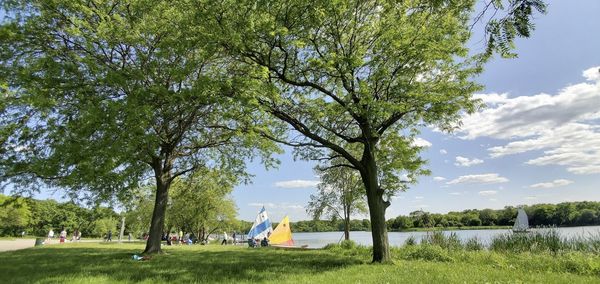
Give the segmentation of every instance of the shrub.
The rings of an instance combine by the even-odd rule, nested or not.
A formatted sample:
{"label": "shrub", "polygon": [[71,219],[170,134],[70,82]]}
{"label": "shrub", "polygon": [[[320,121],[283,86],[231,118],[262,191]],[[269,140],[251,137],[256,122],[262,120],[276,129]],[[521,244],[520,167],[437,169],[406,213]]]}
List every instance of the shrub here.
{"label": "shrub", "polygon": [[340,243],[340,247],[343,249],[353,249],[357,247],[357,243],[351,240],[345,240]]}
{"label": "shrub", "polygon": [[417,244],[416,238],[413,236],[411,235],[405,240],[404,245],[407,246],[413,246]]}
{"label": "shrub", "polygon": [[484,247],[477,237],[475,237],[466,241],[464,248],[468,251],[478,251],[483,249]]}
{"label": "shrub", "polygon": [[449,256],[448,251],[436,245],[431,245],[423,244],[417,247],[406,255],[407,259],[418,260],[434,261],[443,262],[448,262],[453,261],[453,258]]}
{"label": "shrub", "polygon": [[421,244],[435,245],[445,249],[461,249],[462,247],[461,241],[456,233],[451,233],[447,236],[441,231],[435,231],[430,233],[429,233],[422,239]]}

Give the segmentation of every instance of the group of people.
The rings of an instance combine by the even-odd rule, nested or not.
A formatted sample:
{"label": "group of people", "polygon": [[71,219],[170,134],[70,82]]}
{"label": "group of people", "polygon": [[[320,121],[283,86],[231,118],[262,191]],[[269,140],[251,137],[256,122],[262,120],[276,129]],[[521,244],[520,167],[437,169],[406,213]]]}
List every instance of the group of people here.
{"label": "group of people", "polygon": [[248,242],[249,246],[254,248],[259,246],[260,244],[260,247],[267,247],[270,245],[269,241],[267,237],[264,237],[262,240],[258,239],[248,239]]}
{"label": "group of people", "polygon": [[236,232],[233,232],[232,234],[232,238],[230,239],[225,231],[224,233],[223,231],[223,239],[221,243],[221,245],[224,245],[229,243],[230,240],[232,244],[236,244],[237,242],[237,237]]}
{"label": "group of people", "polygon": [[[75,229],[72,235],[71,240],[72,242],[76,242],[80,240],[81,238],[81,232],[77,229]],[[64,243],[66,241],[67,237],[67,232],[65,228],[63,228],[59,235],[59,237],[60,243]],[[53,229],[50,229],[47,237],[47,241],[54,239],[55,235]]]}
{"label": "group of people", "polygon": [[191,245],[193,242],[193,238],[190,233],[189,233],[184,234],[184,232],[180,230],[178,234],[176,233],[163,233],[162,240],[166,241],[167,245],[180,244],[186,244]]}

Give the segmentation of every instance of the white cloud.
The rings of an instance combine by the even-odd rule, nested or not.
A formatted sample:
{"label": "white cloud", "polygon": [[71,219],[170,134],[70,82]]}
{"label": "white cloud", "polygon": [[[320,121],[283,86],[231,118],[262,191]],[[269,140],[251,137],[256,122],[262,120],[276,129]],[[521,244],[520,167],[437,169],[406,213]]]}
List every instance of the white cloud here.
{"label": "white cloud", "polygon": [[545,189],[558,187],[568,185],[573,183],[573,181],[564,179],[559,179],[549,182],[539,183],[533,184],[528,187],[532,188],[540,188]]}
{"label": "white cloud", "polygon": [[416,196],[415,199],[420,200],[420,199],[424,199],[424,197],[422,196]]}
{"label": "white cloud", "polygon": [[583,71],[582,73],[585,78],[589,81],[599,81],[600,79],[600,68],[598,67],[594,67]]}
{"label": "white cloud", "polygon": [[412,146],[421,147],[431,147],[432,145],[432,143],[422,138],[418,137],[416,138],[415,138],[411,144]]}
{"label": "white cloud", "polygon": [[455,165],[458,166],[468,167],[474,165],[480,164],[484,162],[483,160],[475,158],[474,159],[470,159],[465,157],[459,156],[458,156],[454,159],[456,160]]}
{"label": "white cloud", "polygon": [[310,188],[314,187],[320,183],[319,181],[315,180],[291,180],[287,181],[280,181],[275,183],[275,186],[281,188]]}
{"label": "white cloud", "polygon": [[508,99],[508,95],[507,93],[499,94],[495,93],[491,93],[489,94],[474,94],[473,97],[475,99],[479,99],[484,103],[488,105],[495,105],[497,104],[506,102]]}
{"label": "white cloud", "polygon": [[446,180],[446,178],[439,176],[433,177],[433,180],[436,181],[442,181]]}
{"label": "white cloud", "polygon": [[502,183],[510,181],[507,178],[500,176],[496,173],[488,173],[490,174],[469,175],[461,176],[455,179],[448,182],[446,183],[449,184],[458,184],[479,183],[487,184],[498,183]]}
{"label": "white cloud", "polygon": [[600,173],[600,67],[594,67],[583,71],[583,76],[587,81],[565,87],[554,95],[541,93],[536,95],[522,96],[511,98],[506,94],[479,94],[474,96],[488,104],[488,108],[473,114],[463,117],[463,126],[460,131],[463,139],[473,139],[481,137],[489,137],[508,141],[504,144],[488,148],[490,156],[494,158],[534,151],[542,152],[525,163],[537,166],[554,165],[563,166],[568,171],[575,174],[589,174]]}
{"label": "white cloud", "polygon": [[487,191],[480,191],[477,193],[481,196],[489,196],[496,195],[497,193],[497,191],[493,190],[489,190]]}
{"label": "white cloud", "polygon": [[444,155],[448,153],[447,150],[443,149],[442,149],[438,152],[440,152],[440,154]]}

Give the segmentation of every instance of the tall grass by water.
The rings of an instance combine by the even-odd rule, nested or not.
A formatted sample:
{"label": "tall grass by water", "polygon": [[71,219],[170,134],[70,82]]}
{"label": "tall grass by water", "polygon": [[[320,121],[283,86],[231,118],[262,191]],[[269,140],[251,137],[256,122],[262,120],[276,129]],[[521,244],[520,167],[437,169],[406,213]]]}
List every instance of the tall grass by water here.
{"label": "tall grass by water", "polygon": [[541,228],[525,233],[508,233],[495,236],[491,239],[489,243],[484,243],[476,237],[469,239],[465,241],[461,241],[457,234],[453,232],[449,234],[439,231],[432,231],[419,240],[413,236],[406,239],[403,247],[419,245],[429,245],[438,246],[444,249],[455,250],[463,250],[472,251],[486,249],[499,252],[550,252],[554,253],[563,252],[579,252],[600,253],[600,233],[581,235],[573,237],[563,237],[556,228]]}
{"label": "tall grass by water", "polygon": [[490,250],[498,251],[521,252],[553,252],[551,253],[578,251],[581,252],[600,253],[600,234],[580,235],[581,236],[567,238],[560,235],[559,231],[553,228],[547,228],[525,233],[509,233],[500,235],[493,238],[490,244]]}
{"label": "tall grass by water", "polygon": [[[592,235],[569,238],[561,237],[556,229],[544,229],[522,234],[516,234],[510,233],[493,238],[491,242],[487,248],[479,239],[474,238],[461,242],[456,234],[447,234],[437,231],[432,232],[419,241],[413,237],[407,239],[404,246],[391,248],[393,258],[399,261],[421,261],[441,263],[466,263],[470,265],[488,265],[497,269],[501,268],[540,272],[546,271],[564,273],[572,273],[600,277],[600,235]],[[349,244],[347,240],[344,245],[330,245],[325,248],[338,254],[362,258],[365,262],[370,257],[371,253],[370,247],[353,244]]]}

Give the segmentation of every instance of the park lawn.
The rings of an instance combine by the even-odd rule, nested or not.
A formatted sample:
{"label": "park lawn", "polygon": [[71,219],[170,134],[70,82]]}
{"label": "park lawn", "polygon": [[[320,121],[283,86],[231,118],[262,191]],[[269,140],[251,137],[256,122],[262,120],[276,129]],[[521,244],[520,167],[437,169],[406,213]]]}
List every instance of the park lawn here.
{"label": "park lawn", "polygon": [[[273,249],[252,249],[241,246],[177,246],[165,248],[166,254],[155,256],[149,261],[133,261],[130,256],[143,250],[143,244],[80,243],[76,244],[55,245],[0,253],[0,283],[160,283],[254,283],[259,282],[282,283],[461,283],[600,283],[600,275],[595,271],[561,270],[548,263],[549,271],[544,271],[539,265],[527,266],[528,260],[552,261],[553,257],[525,255],[500,256],[486,251],[451,254],[452,261],[396,259],[394,264],[378,265],[368,264],[368,258],[363,254],[342,253],[328,250],[298,251],[289,251]],[[578,256],[577,261],[585,261],[585,256]],[[599,258],[592,256],[589,261],[595,262]],[[505,262],[514,260],[515,266]]]}

